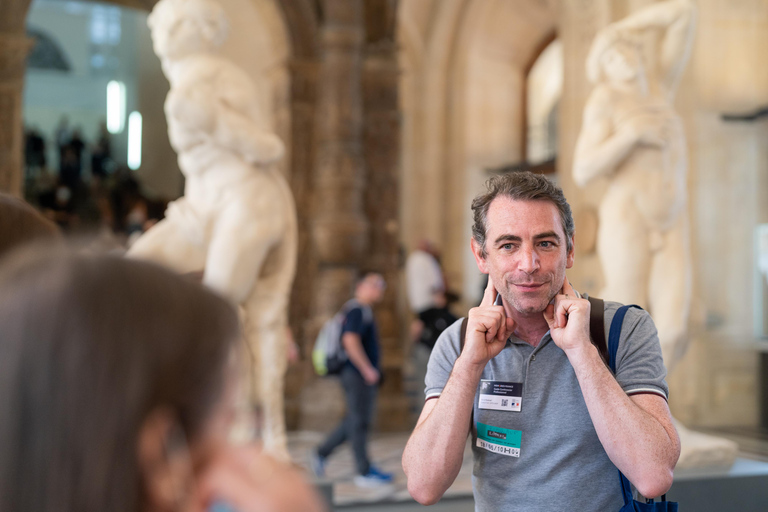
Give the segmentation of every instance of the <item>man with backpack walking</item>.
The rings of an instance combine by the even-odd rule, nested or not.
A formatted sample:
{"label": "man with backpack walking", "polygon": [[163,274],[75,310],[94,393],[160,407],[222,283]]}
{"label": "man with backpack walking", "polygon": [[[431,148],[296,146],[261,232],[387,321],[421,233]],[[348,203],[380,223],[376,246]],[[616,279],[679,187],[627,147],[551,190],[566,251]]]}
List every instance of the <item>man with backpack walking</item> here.
{"label": "man with backpack walking", "polygon": [[347,408],[346,414],[338,426],[312,454],[312,468],[317,477],[323,477],[327,459],[337,447],[347,441],[351,441],[357,472],[354,482],[360,487],[374,487],[390,483],[393,478],[391,474],[383,472],[370,463],[367,452],[367,438],[374,411],[378,385],[380,380],[380,352],[378,331],[371,307],[382,299],[386,288],[386,284],[382,275],[375,272],[364,272],[356,283],[354,298],[344,305],[338,317],[341,322],[340,331],[343,361],[338,372],[345,395]]}
{"label": "man with backpack walking", "polygon": [[474,225],[471,246],[479,270],[490,277],[480,306],[471,310],[466,321],[456,322],[440,336],[431,355],[426,380],[426,404],[402,456],[410,494],[423,505],[437,502],[452,483],[460,470],[467,436],[471,436],[474,462],[473,485],[476,511],[586,510],[617,511],[632,497],[619,471],[646,497],[662,496],[671,486],[673,469],[680,453],[680,444],[666,400],[668,391],[658,337],[650,315],[639,309],[627,309],[614,302],[601,301],[599,331],[609,332],[609,357],[602,358],[598,333],[591,329],[591,302],[572,288],[565,273],[574,263],[574,221],[563,191],[542,175],[518,171],[489,179],[487,192],[473,200]]}

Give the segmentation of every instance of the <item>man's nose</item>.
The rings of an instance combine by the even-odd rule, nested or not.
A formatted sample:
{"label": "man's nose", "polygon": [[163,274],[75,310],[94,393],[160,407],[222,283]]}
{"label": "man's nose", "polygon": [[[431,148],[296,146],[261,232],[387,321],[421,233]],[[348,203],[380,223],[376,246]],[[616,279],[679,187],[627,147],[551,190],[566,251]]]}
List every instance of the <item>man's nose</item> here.
{"label": "man's nose", "polygon": [[528,274],[534,273],[537,269],[538,271],[540,265],[538,256],[535,250],[530,247],[525,247],[519,252],[520,258],[518,264],[518,269]]}

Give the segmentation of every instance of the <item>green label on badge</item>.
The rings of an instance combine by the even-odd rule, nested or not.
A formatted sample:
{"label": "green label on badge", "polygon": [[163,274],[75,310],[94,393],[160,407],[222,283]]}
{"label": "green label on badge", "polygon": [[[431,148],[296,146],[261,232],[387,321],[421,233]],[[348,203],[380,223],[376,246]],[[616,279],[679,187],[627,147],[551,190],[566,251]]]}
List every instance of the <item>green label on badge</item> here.
{"label": "green label on badge", "polygon": [[504,455],[519,457],[521,442],[521,431],[519,431],[488,425],[478,422],[477,425],[478,437],[476,445],[482,448]]}
{"label": "green label on badge", "polygon": [[478,437],[481,439],[490,442],[516,448],[520,448],[521,442],[521,431],[512,430],[488,425],[479,422],[477,423]]}

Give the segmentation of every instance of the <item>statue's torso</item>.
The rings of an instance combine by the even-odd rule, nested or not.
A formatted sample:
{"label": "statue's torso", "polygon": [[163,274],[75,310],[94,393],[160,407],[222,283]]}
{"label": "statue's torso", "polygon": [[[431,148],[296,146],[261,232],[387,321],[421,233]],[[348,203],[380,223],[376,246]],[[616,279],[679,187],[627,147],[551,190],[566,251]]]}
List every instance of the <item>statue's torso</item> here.
{"label": "statue's torso", "polygon": [[665,143],[664,147],[642,144],[638,144],[618,166],[607,195],[621,196],[621,201],[631,201],[639,210],[649,227],[663,231],[669,228],[684,210],[686,198],[686,179],[687,165],[685,136],[682,121],[672,107],[664,99],[650,95],[646,96],[633,95],[618,95],[614,97],[611,120],[615,132],[626,129],[625,123],[649,123],[660,126],[659,134]]}

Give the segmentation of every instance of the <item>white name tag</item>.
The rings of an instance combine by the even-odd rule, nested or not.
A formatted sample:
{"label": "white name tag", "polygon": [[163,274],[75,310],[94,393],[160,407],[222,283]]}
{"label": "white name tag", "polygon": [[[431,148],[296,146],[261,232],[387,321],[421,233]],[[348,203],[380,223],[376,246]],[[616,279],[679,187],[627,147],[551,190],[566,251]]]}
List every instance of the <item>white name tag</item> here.
{"label": "white name tag", "polygon": [[503,455],[507,456],[516,457],[520,457],[520,449],[501,445],[488,442],[478,438],[477,441],[477,446],[486,450]]}
{"label": "white name tag", "polygon": [[517,412],[521,411],[522,394],[523,383],[505,382],[501,381],[481,380],[478,404],[479,409],[508,411],[513,412]]}

